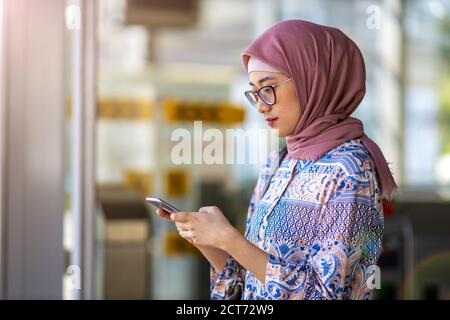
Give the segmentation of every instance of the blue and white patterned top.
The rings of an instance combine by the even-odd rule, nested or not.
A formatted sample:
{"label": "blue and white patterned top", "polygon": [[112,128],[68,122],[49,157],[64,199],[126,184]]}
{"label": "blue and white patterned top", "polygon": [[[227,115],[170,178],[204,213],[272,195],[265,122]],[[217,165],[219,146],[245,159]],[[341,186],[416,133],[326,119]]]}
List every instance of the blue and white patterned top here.
{"label": "blue and white patterned top", "polygon": [[247,216],[245,237],[270,255],[266,270],[265,283],[262,283],[230,256],[223,271],[217,274],[211,265],[211,299],[226,299],[230,289],[238,283],[244,284],[242,299],[369,299],[371,274],[376,268],[376,264],[381,252],[384,223],[382,204],[373,161],[358,138],[344,143],[332,149],[316,162],[284,159],[274,174],[267,191],[260,200],[264,182],[271,178],[272,161],[277,161],[278,150],[272,153],[263,167],[251,199]]}

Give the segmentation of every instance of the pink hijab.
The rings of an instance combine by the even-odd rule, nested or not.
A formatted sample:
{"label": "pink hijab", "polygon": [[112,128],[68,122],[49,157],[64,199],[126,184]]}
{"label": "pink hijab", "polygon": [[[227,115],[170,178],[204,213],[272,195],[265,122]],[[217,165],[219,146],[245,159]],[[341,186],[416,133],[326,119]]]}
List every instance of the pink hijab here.
{"label": "pink hijab", "polygon": [[250,44],[242,54],[243,65],[248,72],[248,62],[250,57],[255,58],[294,79],[297,95],[301,110],[301,116],[292,135],[286,137],[289,159],[316,161],[333,148],[349,140],[359,138],[370,154],[375,163],[378,176],[378,180],[383,198],[391,200],[397,188],[396,184],[385,159],[377,144],[365,135],[362,122],[358,119],[350,117],[362,100],[365,94],[365,82],[366,78],[364,61],[358,46],[340,30],[300,20],[287,20],[272,26]]}

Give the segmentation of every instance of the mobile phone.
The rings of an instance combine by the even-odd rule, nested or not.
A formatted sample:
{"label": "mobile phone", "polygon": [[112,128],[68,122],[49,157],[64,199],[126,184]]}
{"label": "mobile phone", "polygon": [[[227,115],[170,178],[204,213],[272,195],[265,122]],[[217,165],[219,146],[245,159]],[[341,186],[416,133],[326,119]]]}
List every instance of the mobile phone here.
{"label": "mobile phone", "polygon": [[148,197],[147,196],[146,201],[158,208],[160,208],[164,210],[169,213],[173,213],[181,211],[165,201],[159,198],[153,197]]}

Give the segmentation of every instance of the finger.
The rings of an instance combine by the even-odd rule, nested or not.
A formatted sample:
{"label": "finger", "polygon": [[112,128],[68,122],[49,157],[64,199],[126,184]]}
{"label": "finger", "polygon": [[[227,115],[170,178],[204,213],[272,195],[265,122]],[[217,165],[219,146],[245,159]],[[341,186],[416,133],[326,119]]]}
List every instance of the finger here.
{"label": "finger", "polygon": [[193,235],[192,231],[187,231],[189,230],[185,231],[183,230],[179,232],[180,236],[184,238],[192,238],[193,236]]}
{"label": "finger", "polygon": [[183,226],[185,225],[181,226],[179,225],[178,227],[177,225],[177,229],[178,231],[182,230],[186,230],[184,231],[188,230],[195,231],[193,230],[189,227],[187,226]]}
{"label": "finger", "polygon": [[175,222],[176,227],[178,228],[189,229],[190,227],[190,223],[188,222]]}
{"label": "finger", "polygon": [[169,213],[166,211],[162,209],[158,208],[156,211],[156,214],[160,217],[165,219],[170,220],[170,213]]}
{"label": "finger", "polygon": [[218,207],[214,206],[204,206],[206,207],[201,207],[199,210],[199,212],[206,213],[210,213],[216,211],[214,210],[218,210]]}
{"label": "finger", "polygon": [[175,213],[171,213],[170,215],[170,219],[177,222],[186,222],[190,220],[192,216],[192,214],[196,214],[192,212],[177,212]]}

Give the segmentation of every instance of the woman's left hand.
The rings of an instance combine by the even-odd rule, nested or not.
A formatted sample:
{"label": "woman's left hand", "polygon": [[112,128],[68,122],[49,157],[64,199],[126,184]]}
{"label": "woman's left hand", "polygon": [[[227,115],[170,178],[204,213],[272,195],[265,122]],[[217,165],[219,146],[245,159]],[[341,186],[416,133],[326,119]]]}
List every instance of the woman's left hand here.
{"label": "woman's left hand", "polygon": [[182,237],[187,239],[195,245],[215,247],[219,249],[226,250],[226,244],[235,237],[238,232],[229,222],[223,214],[220,209],[214,206],[204,207],[199,209],[199,212],[179,212],[170,214],[170,219],[174,221],[179,232]]}

